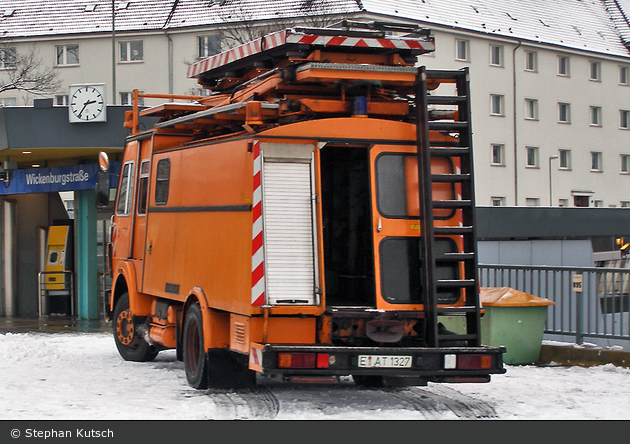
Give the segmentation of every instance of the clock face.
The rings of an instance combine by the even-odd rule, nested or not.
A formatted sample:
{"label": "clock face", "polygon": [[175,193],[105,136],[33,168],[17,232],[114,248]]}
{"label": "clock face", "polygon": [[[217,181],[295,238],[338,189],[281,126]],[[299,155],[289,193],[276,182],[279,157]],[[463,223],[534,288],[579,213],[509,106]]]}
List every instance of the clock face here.
{"label": "clock face", "polygon": [[103,115],[105,108],[105,100],[101,92],[96,87],[90,86],[81,86],[71,95],[69,104],[71,112],[76,121],[88,121],[103,120]]}

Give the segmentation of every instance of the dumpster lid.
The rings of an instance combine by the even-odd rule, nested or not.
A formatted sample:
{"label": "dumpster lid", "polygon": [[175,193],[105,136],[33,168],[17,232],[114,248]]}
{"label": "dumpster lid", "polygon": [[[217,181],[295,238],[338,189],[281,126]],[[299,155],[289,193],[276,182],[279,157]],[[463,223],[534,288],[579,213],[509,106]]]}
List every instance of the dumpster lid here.
{"label": "dumpster lid", "polygon": [[482,287],[480,290],[480,295],[482,306],[542,306],[555,305],[555,303],[545,298],[541,298],[509,287]]}

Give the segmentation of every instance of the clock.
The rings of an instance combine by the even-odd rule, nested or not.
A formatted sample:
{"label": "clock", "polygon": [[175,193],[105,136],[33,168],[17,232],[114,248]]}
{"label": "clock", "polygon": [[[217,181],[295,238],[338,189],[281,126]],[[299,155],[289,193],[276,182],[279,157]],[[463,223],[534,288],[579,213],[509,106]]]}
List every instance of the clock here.
{"label": "clock", "polygon": [[71,85],[69,91],[69,119],[70,123],[85,122],[106,122],[106,105],[105,84],[85,84],[83,85]]}

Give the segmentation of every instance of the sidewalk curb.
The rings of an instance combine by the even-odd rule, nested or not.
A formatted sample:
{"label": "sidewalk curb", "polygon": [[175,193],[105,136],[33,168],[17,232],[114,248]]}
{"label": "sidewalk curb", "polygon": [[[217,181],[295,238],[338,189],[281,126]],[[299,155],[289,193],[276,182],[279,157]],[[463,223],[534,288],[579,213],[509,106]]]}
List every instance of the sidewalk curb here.
{"label": "sidewalk curb", "polygon": [[592,366],[610,364],[623,367],[630,368],[630,351],[622,350],[609,350],[598,348],[590,348],[571,346],[564,346],[542,345],[539,363],[542,364],[551,364],[551,363],[563,365],[588,367]]}

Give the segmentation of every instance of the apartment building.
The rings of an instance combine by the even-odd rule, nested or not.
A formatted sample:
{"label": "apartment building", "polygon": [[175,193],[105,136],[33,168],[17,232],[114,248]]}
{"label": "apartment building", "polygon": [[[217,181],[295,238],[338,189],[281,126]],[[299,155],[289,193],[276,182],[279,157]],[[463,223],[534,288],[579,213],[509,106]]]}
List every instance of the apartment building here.
{"label": "apartment building", "polygon": [[[436,40],[436,53],[419,57],[419,63],[433,69],[470,68],[477,205],[630,207],[630,50],[630,0],[531,0],[425,0],[421,1],[279,0],[269,3],[255,0],[155,0],[151,1],[63,0],[52,2],[25,0],[0,0],[0,82],[9,82],[18,56],[34,50],[42,64],[57,73],[59,89],[47,94],[59,106],[67,106],[70,85],[91,83],[104,84],[109,106],[129,104],[134,88],[149,93],[203,94],[194,80],[186,78],[187,65],[235,44],[234,33],[252,34],[279,26],[333,22],[340,19],[394,21],[418,24],[430,28]],[[0,106],[30,105],[36,96],[15,90],[0,91]],[[144,106],[155,104],[148,99]]]}

